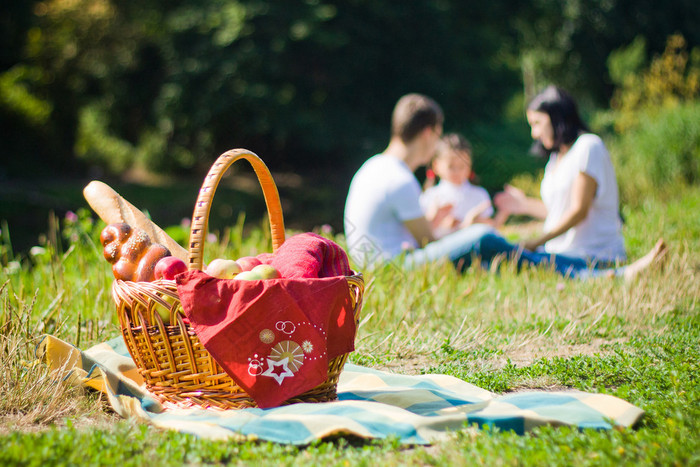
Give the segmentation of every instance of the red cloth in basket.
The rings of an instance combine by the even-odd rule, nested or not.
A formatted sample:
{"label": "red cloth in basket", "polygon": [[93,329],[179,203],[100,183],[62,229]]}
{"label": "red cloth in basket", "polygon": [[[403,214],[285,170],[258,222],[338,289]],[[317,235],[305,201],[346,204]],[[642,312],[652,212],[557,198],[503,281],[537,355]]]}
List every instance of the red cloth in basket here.
{"label": "red cloth in basket", "polygon": [[344,276],[352,274],[346,252],[334,242],[314,233],[300,233],[287,239],[274,254],[266,258],[268,263],[277,269],[283,278],[310,278]]}
{"label": "red cloth in basket", "polygon": [[[176,277],[178,292],[183,309],[201,343],[232,379],[254,399],[259,407],[274,407],[289,399],[315,387],[327,379],[328,360],[354,350],[355,324],[349,287],[344,276],[351,274],[344,251],[334,243],[314,234],[300,234],[287,240],[269,260],[283,273],[284,278],[258,281],[244,281],[216,279],[200,271],[189,271]],[[344,273],[333,277],[309,277],[310,274],[333,274],[337,271]]]}

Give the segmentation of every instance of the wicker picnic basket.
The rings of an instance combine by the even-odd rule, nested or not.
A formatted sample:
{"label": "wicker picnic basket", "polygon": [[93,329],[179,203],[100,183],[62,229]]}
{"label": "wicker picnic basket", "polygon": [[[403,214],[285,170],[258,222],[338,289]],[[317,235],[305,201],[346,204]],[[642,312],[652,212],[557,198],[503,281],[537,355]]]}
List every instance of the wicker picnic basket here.
{"label": "wicker picnic basket", "polygon": [[[175,403],[180,406],[199,406],[207,408],[236,409],[257,406],[255,402],[243,389],[239,387],[206,350],[188,323],[184,321],[175,281],[159,280],[152,282],[134,282],[115,280],[112,289],[122,333],[128,349],[149,390],[159,401]],[[215,191],[225,172],[236,160],[245,159],[252,165],[262,189],[269,217],[273,252],[281,246],[285,239],[283,217],[277,188],[268,169],[258,156],[246,150],[236,149],[223,153],[212,166],[201,187],[195,206],[191,226],[189,249],[189,269],[202,270],[204,240],[207,230],[209,213]],[[348,355],[344,354],[329,361],[327,380],[316,387],[285,402],[285,404],[300,402],[323,402],[335,400],[338,379]],[[364,283],[361,273],[345,277],[349,286],[356,324],[358,322],[364,291]],[[170,318],[168,323],[164,322],[161,313]]]}

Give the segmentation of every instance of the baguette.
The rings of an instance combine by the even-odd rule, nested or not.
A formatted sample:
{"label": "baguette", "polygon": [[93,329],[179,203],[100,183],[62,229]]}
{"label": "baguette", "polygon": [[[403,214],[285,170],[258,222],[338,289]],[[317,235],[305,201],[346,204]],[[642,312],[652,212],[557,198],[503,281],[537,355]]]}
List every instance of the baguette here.
{"label": "baguette", "polygon": [[86,200],[91,207],[106,224],[125,223],[144,231],[153,242],[163,245],[169,250],[171,254],[187,263],[188,259],[188,251],[174,240],[142,212],[122,197],[114,190],[105,183],[98,181],[92,181],[84,188],[83,193]]}

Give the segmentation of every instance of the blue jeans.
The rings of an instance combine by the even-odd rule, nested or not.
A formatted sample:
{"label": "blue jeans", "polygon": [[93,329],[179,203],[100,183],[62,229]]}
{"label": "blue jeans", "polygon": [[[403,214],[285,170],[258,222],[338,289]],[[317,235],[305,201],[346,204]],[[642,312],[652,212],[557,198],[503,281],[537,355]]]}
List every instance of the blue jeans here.
{"label": "blue jeans", "polygon": [[461,273],[471,265],[473,260],[480,259],[484,265],[488,266],[495,258],[503,258],[517,262],[518,271],[523,265],[544,266],[553,267],[561,276],[581,279],[613,274],[620,275],[624,272],[624,268],[606,269],[604,264],[597,264],[589,259],[529,251],[509,242],[495,231],[492,227],[481,224],[475,224],[428,244],[423,248],[406,253],[404,267],[412,268],[426,263],[449,259]]}

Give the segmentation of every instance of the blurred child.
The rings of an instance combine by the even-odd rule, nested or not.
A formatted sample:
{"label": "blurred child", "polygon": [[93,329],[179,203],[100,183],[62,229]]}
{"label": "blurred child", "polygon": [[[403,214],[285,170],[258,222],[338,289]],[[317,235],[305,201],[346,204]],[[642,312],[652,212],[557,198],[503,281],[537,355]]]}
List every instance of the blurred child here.
{"label": "blurred child", "polygon": [[426,189],[421,195],[420,202],[428,220],[434,218],[439,209],[451,205],[451,212],[439,224],[436,229],[436,235],[440,237],[475,223],[487,224],[499,229],[507,218],[506,214],[501,215],[497,214],[493,217],[494,211],[489,194],[483,187],[473,185],[469,182],[472,175],[472,147],[468,140],[459,134],[452,133],[445,135],[442,139],[442,143],[432,163],[432,171],[439,179],[439,183]]}

